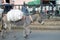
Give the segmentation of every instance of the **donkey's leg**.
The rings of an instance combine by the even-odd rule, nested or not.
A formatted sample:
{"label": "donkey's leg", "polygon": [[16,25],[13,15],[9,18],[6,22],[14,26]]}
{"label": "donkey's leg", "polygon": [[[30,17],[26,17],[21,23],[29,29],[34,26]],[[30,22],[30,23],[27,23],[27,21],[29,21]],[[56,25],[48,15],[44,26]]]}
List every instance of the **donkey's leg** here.
{"label": "donkey's leg", "polygon": [[8,30],[11,31],[12,24],[10,23],[12,22],[8,22],[9,26],[8,24]]}
{"label": "donkey's leg", "polygon": [[26,25],[25,30],[26,28],[26,34],[29,35],[30,35],[31,31],[30,27],[29,26],[31,23],[31,21],[27,19],[26,21]]}
{"label": "donkey's leg", "polygon": [[4,32],[6,32],[7,25],[6,21],[6,17],[5,15],[2,19],[2,27],[1,36],[5,35],[4,34]]}
{"label": "donkey's leg", "polygon": [[24,29],[23,34],[24,38],[27,38],[29,34],[28,35],[28,30],[29,30],[26,23],[24,23],[23,27]]}
{"label": "donkey's leg", "polygon": [[6,37],[7,29],[7,25],[8,24],[4,23],[3,28],[1,34],[2,38],[5,38]]}
{"label": "donkey's leg", "polygon": [[24,28],[23,33],[24,38],[26,35],[25,36],[26,32],[25,28],[26,24],[26,21],[24,16],[23,21],[24,25],[23,23],[23,30]]}
{"label": "donkey's leg", "polygon": [[7,28],[7,18],[6,14],[5,14],[2,19],[2,26],[5,28]]}
{"label": "donkey's leg", "polygon": [[27,19],[24,19],[24,26],[23,24],[24,32],[23,30],[24,34],[24,37],[27,38],[30,34],[30,28],[28,27],[30,24],[29,20],[28,19],[30,17],[26,17]]}
{"label": "donkey's leg", "polygon": [[26,25],[27,27],[26,18],[24,15],[23,22],[24,22],[23,27],[24,28],[23,33],[24,38],[27,38],[27,32]]}

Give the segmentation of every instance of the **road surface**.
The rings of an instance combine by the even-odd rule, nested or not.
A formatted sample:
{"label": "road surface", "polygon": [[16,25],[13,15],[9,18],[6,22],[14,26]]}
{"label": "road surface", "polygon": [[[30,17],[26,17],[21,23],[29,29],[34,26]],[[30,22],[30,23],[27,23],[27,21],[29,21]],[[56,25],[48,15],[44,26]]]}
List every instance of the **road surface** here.
{"label": "road surface", "polygon": [[3,39],[0,35],[0,40],[60,40],[60,30],[32,30],[32,32],[28,38],[29,39],[25,39],[23,36],[23,31],[21,30],[11,30],[10,32],[6,33],[4,38]]}

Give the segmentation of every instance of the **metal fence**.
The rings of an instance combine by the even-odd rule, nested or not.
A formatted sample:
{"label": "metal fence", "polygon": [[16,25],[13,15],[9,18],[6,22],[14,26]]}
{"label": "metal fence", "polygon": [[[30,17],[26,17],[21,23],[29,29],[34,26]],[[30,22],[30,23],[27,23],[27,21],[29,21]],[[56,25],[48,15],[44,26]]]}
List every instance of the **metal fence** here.
{"label": "metal fence", "polygon": [[[48,4],[48,5],[43,4],[41,5],[41,4],[40,5],[25,5],[31,9],[29,9],[31,11],[33,10],[33,7],[35,7],[35,11],[39,11],[40,13],[45,12],[45,15],[47,13],[47,16],[60,16],[60,4],[56,4],[56,5],[50,5]],[[9,5],[7,5],[9,7],[6,9],[6,7],[3,7],[6,6],[6,5],[0,5],[0,6],[2,9],[6,9],[5,11],[7,11],[10,10],[11,8],[15,8],[16,9],[18,8],[18,9],[21,9],[22,6],[24,5],[11,5],[9,4]],[[0,12],[2,12],[1,9]],[[10,7],[12,7],[10,8]],[[7,9],[9,9],[7,10]],[[1,14],[1,13],[0,14]]]}

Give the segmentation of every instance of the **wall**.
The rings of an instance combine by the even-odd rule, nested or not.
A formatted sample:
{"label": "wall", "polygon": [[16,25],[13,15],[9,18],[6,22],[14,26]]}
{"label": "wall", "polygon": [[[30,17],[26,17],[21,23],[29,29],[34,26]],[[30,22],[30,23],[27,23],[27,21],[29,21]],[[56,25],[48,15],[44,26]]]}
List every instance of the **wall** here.
{"label": "wall", "polygon": [[[35,1],[33,0],[14,0],[14,4],[17,5],[23,5],[23,2],[27,3],[31,1]],[[16,9],[19,7],[16,7],[18,6],[14,7]],[[11,3],[13,2],[10,0],[10,4]],[[21,7],[20,6],[20,8],[21,8]]]}

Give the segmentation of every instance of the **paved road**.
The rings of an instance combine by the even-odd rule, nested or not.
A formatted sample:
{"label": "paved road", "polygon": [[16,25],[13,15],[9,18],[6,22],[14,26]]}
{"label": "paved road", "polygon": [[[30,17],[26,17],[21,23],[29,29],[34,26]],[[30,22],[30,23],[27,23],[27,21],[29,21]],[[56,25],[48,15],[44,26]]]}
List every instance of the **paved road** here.
{"label": "paved road", "polygon": [[60,40],[60,31],[58,30],[50,30],[52,31],[48,30],[49,31],[43,30],[36,30],[32,31],[31,35],[27,38],[29,39],[24,39],[23,35],[23,31],[21,30],[12,30],[12,31],[6,34],[5,37],[6,38],[1,38],[1,37],[0,35],[0,40]]}

